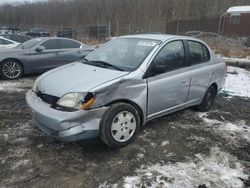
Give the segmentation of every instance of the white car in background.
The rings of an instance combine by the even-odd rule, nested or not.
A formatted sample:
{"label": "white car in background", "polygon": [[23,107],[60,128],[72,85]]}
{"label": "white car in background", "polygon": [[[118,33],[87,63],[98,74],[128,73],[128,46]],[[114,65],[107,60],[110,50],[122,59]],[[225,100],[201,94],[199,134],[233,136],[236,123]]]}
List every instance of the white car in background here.
{"label": "white car in background", "polygon": [[0,37],[0,49],[8,49],[13,48],[19,45],[20,43],[13,41],[9,39],[5,38],[1,36]]}

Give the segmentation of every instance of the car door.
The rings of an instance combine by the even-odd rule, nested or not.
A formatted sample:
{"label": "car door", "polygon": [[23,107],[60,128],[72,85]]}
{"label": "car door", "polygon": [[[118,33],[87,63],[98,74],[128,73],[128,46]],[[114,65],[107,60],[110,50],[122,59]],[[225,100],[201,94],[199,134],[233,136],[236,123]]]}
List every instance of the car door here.
{"label": "car door", "polygon": [[186,102],[188,94],[190,82],[190,74],[186,72],[187,65],[184,44],[182,40],[175,40],[177,41],[172,41],[166,44],[155,57],[151,63],[146,73],[147,77],[148,93],[148,103],[147,107],[148,109],[147,114],[148,118],[159,115],[184,104]]}
{"label": "car door", "polygon": [[188,62],[190,66],[191,82],[189,94],[188,99],[188,101],[192,101],[196,100],[199,101],[204,95],[207,89],[213,74],[213,72],[211,68],[209,68],[209,65],[211,65],[210,58],[210,54],[208,49],[205,45],[200,42],[196,41],[195,41],[190,40],[186,41],[188,49],[187,48],[188,54]]}
{"label": "car door", "polygon": [[31,66],[32,66],[34,71],[45,71],[49,69],[54,68],[60,65],[58,56],[59,58],[58,50],[59,52],[59,46],[58,39],[50,39],[40,44],[40,46],[35,49],[31,50],[30,57]]}
{"label": "car door", "polygon": [[77,42],[73,40],[67,39],[57,39],[59,40],[60,50],[58,52],[58,57],[60,67],[62,65],[64,65],[73,62],[82,58],[83,56],[81,49],[80,50],[81,43]]}

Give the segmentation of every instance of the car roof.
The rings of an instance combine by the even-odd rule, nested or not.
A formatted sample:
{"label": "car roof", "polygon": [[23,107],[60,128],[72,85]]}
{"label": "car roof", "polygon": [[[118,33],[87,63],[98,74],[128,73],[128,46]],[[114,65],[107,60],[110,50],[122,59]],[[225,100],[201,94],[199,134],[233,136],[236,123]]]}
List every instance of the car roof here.
{"label": "car roof", "polygon": [[136,34],[134,35],[126,35],[118,37],[116,38],[131,38],[144,39],[159,40],[163,42],[167,41],[168,40],[176,38],[186,40],[192,40],[204,43],[202,40],[192,37],[186,36],[177,35],[163,34]]}
{"label": "car roof", "polygon": [[19,34],[3,34],[0,36],[18,36],[32,38],[30,36]]}
{"label": "car roof", "polygon": [[67,40],[74,41],[81,44],[82,46],[83,44],[83,43],[77,40],[68,38],[58,37],[35,37],[37,38],[33,38],[31,39],[36,39],[42,41],[44,41],[52,39],[63,39]]}
{"label": "car roof", "polygon": [[37,37],[33,39],[47,40],[50,39],[63,39],[75,41],[81,43],[78,41],[70,38],[56,37]]}

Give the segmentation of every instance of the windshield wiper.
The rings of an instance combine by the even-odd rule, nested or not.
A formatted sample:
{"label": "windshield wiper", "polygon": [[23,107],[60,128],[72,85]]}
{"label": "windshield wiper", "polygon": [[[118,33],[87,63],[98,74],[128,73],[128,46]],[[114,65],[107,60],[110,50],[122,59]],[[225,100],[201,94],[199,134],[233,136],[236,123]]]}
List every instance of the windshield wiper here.
{"label": "windshield wiper", "polygon": [[119,68],[119,67],[104,61],[90,61],[93,62],[96,64],[100,65],[102,67],[106,67],[104,68],[108,67],[111,67],[115,69],[121,71],[125,71],[123,69]]}
{"label": "windshield wiper", "polygon": [[81,60],[83,60],[85,64],[94,65],[96,64],[94,62],[87,60],[89,59],[84,58]]}
{"label": "windshield wiper", "polygon": [[89,61],[89,60],[85,58],[81,59],[83,60],[85,64],[87,64],[100,67],[104,68],[109,67],[111,67],[115,69],[120,71],[124,71],[124,70],[112,64],[102,61]]}

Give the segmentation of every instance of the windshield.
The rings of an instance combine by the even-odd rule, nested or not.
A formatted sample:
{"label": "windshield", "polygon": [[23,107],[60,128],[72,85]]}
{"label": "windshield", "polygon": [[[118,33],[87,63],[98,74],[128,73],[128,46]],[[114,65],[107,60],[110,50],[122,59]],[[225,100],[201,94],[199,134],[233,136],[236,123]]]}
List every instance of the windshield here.
{"label": "windshield", "polygon": [[108,67],[116,67],[117,70],[130,71],[132,71],[136,69],[144,60],[156,45],[159,41],[155,40],[144,39],[130,38],[122,38],[118,39],[113,40],[103,47],[86,56],[86,61],[91,62],[94,66],[96,62],[97,67],[99,63],[105,64],[103,63],[111,65]]}
{"label": "windshield", "polygon": [[16,48],[23,49],[30,49],[36,45],[40,42],[41,42],[41,39],[35,38],[36,39],[31,39],[23,43],[16,47]]}

